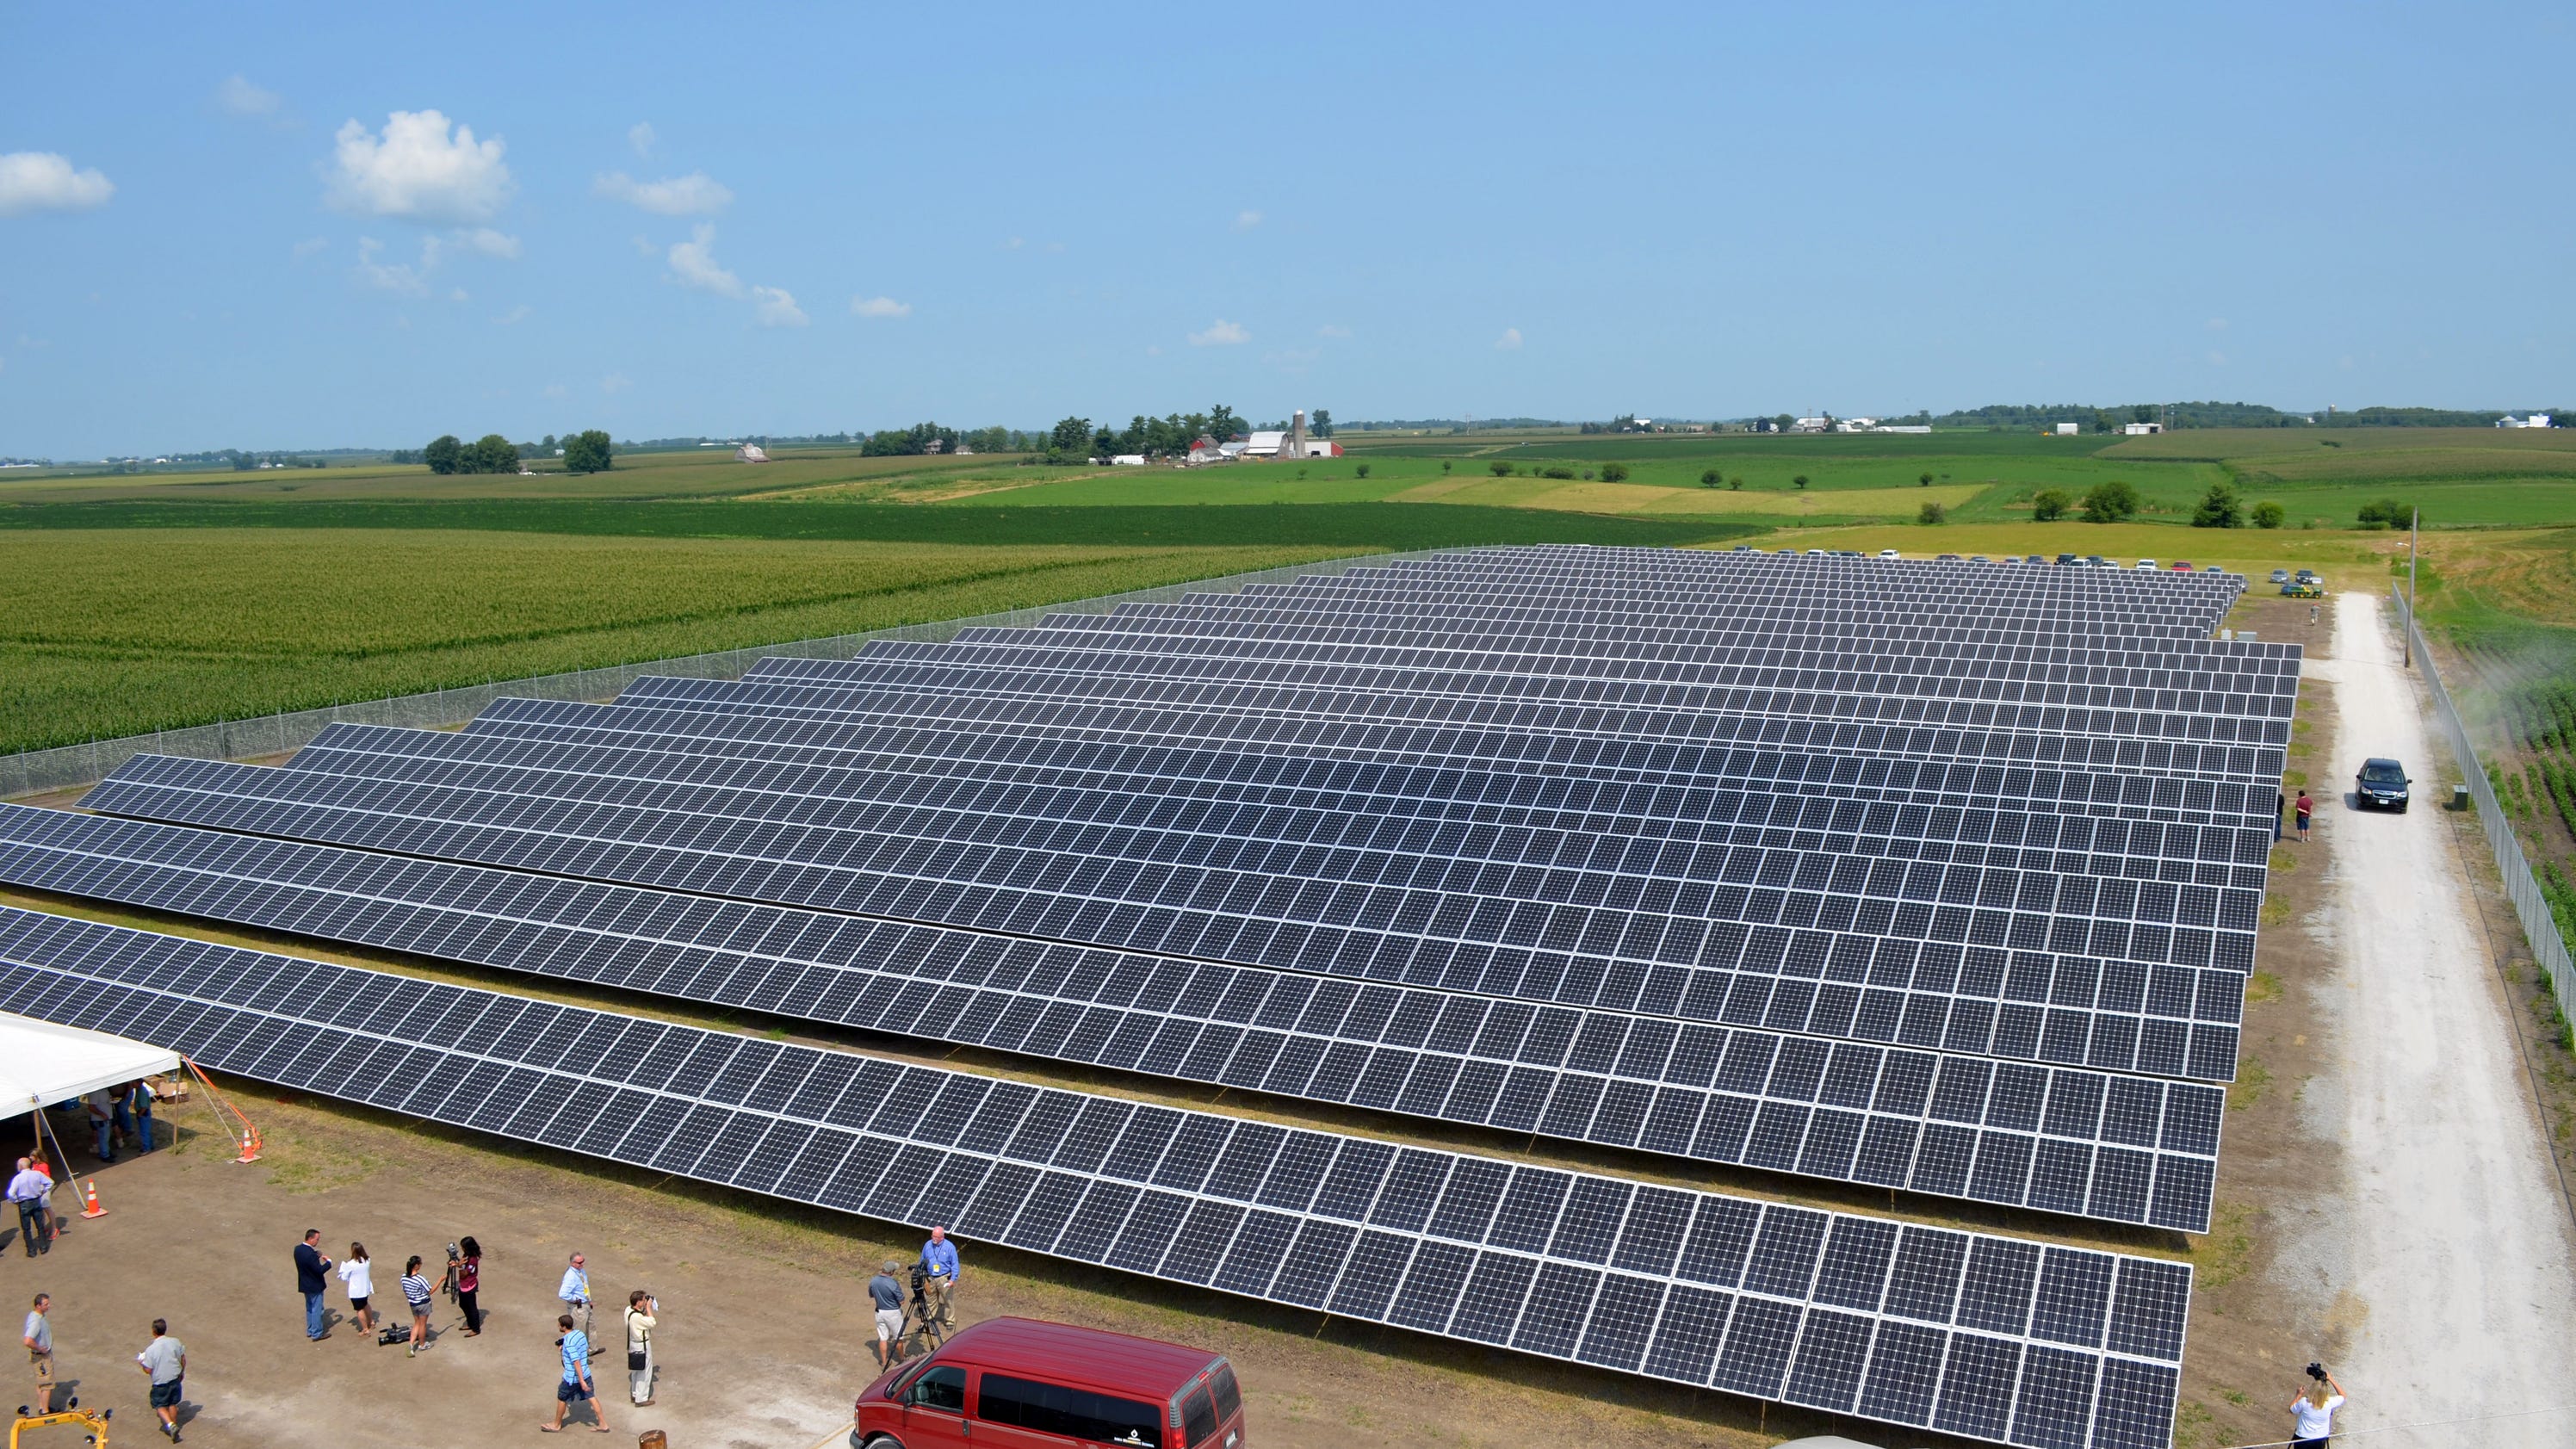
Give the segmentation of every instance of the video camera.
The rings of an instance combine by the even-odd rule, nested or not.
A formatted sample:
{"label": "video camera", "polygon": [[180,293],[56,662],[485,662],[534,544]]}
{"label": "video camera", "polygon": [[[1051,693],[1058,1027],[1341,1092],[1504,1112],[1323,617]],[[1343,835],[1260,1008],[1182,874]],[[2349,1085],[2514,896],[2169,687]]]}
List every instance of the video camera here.
{"label": "video camera", "polygon": [[2305,1371],[2308,1377],[2318,1382],[2326,1382],[2328,1377],[2327,1372],[2321,1362],[2312,1362],[2307,1366]]}

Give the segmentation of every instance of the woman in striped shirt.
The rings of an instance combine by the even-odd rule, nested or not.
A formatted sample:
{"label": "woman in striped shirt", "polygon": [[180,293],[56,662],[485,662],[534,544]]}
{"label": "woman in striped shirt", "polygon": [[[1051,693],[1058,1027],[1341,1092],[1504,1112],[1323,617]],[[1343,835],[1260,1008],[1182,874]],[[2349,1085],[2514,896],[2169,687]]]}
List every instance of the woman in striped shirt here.
{"label": "woman in striped shirt", "polygon": [[416,1254],[407,1259],[400,1286],[412,1315],[411,1337],[406,1356],[416,1356],[419,1350],[428,1345],[428,1319],[433,1290],[429,1281],[421,1274],[422,1258]]}

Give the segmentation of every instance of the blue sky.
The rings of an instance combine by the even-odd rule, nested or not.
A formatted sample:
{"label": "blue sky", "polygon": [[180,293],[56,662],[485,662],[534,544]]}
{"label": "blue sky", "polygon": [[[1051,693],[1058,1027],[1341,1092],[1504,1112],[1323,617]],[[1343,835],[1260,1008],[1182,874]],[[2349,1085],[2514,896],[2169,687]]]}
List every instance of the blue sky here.
{"label": "blue sky", "polygon": [[1883,412],[2013,401],[2238,398],[2279,404],[2521,406],[2576,402],[2569,12],[2562,7],[1476,7],[679,9],[455,4],[437,7],[10,8],[0,34],[17,63],[0,110],[0,453],[69,457],[186,447],[408,446],[441,432],[528,436],[600,425],[621,437],[1049,421],[1229,406],[1264,418],[1315,405],[1352,417]]}

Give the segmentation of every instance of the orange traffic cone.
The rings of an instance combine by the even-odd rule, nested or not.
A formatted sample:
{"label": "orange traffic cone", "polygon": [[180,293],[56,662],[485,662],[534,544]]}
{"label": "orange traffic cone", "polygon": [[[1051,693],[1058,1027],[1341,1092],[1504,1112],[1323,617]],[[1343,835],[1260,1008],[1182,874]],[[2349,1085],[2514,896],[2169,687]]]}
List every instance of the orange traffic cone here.
{"label": "orange traffic cone", "polygon": [[85,1218],[97,1218],[107,1215],[107,1211],[99,1202],[93,1177],[84,1186],[84,1207],[81,1215]]}

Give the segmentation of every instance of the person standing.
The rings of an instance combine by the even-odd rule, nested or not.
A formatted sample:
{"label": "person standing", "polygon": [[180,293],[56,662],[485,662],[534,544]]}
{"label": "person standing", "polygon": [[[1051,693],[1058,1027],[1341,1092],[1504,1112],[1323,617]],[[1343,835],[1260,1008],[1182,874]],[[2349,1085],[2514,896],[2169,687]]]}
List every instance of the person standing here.
{"label": "person standing", "polygon": [[570,1256],[568,1266],[560,1283],[558,1295],[566,1313],[576,1316],[581,1324],[586,1344],[592,1323],[592,1304],[590,1283],[586,1270],[586,1260],[583,1254],[576,1252]]}
{"label": "person standing", "polygon": [[326,1312],[323,1299],[326,1286],[325,1274],[333,1267],[333,1260],[319,1251],[320,1231],[316,1228],[308,1230],[294,1252],[299,1291],[304,1298],[306,1313],[306,1332],[309,1341],[320,1342],[324,1336]]}
{"label": "person standing", "polygon": [[572,1404],[589,1401],[597,1421],[596,1432],[609,1433],[603,1409],[598,1401],[588,1362],[590,1351],[587,1336],[578,1328],[573,1314],[564,1313],[557,1319],[563,1335],[557,1340],[563,1374],[557,1388],[557,1408],[553,1422],[539,1426],[542,1432],[554,1433],[562,1431]]}
{"label": "person standing", "polygon": [[407,1357],[415,1357],[420,1350],[428,1345],[428,1321],[433,1293],[432,1285],[420,1272],[423,1261],[419,1254],[408,1257],[400,1285],[412,1318],[410,1341],[407,1348]]}
{"label": "person standing", "polygon": [[372,1290],[372,1264],[362,1243],[354,1241],[350,1244],[348,1256],[337,1265],[337,1275],[342,1281],[349,1297],[352,1318],[363,1334],[371,1336],[377,1327],[371,1306]]}
{"label": "person standing", "polygon": [[904,1290],[896,1276],[900,1265],[892,1258],[883,1263],[881,1272],[870,1280],[867,1289],[873,1305],[876,1334],[876,1353],[882,1370],[902,1360]]}
{"label": "person standing", "polygon": [[451,1269],[451,1284],[466,1324],[465,1337],[480,1336],[482,1318],[477,1299],[481,1250],[475,1238],[468,1234],[460,1239],[458,1258]]}
{"label": "person standing", "polygon": [[2303,787],[2294,804],[2296,829],[2300,843],[2309,843],[2314,802],[2307,790]]}
{"label": "person standing", "polygon": [[2276,805],[2274,825],[2274,844],[2281,843],[2284,833],[2284,819],[2287,813],[2287,800],[2284,794],[2276,789]]}
{"label": "person standing", "polygon": [[958,1254],[953,1243],[946,1238],[944,1226],[935,1225],[922,1250],[920,1260],[925,1276],[928,1317],[937,1324],[942,1338],[954,1327],[953,1298],[955,1288],[962,1274]]}
{"label": "person standing", "polygon": [[132,1083],[126,1095],[131,1114],[131,1129],[140,1152],[148,1153],[156,1149],[154,1122],[155,1093],[148,1079]]}
{"label": "person standing", "polygon": [[113,1107],[109,1093],[103,1088],[88,1094],[84,1099],[94,1136],[94,1155],[101,1164],[115,1163]]}
{"label": "person standing", "polygon": [[30,1355],[31,1368],[36,1388],[38,1414],[49,1414],[56,1379],[49,1317],[51,1297],[43,1292],[33,1296],[31,1310],[25,1322],[22,1337]]}
{"label": "person standing", "polygon": [[2290,1405],[2294,1416],[2293,1449],[2327,1449],[2331,1439],[2333,1414],[2347,1402],[2339,1383],[2320,1366],[2311,1366],[2311,1384]]}
{"label": "person standing", "polygon": [[635,1290],[630,1295],[629,1305],[624,1315],[624,1324],[628,1371],[630,1376],[630,1401],[638,1408],[652,1403],[654,1369],[652,1335],[658,1324],[658,1302],[645,1290]]}
{"label": "person standing", "polygon": [[174,1445],[182,1441],[176,1414],[182,1401],[185,1364],[185,1346],[169,1335],[166,1320],[156,1319],[152,1323],[153,1340],[137,1357],[137,1363],[151,1383],[150,1404],[162,1420],[163,1430]]}
{"label": "person standing", "polygon": [[50,1250],[51,1227],[46,1201],[52,1185],[50,1177],[34,1169],[32,1159],[23,1156],[16,1159],[16,1169],[6,1188],[6,1197],[19,1213],[20,1236],[27,1257],[32,1258]]}

